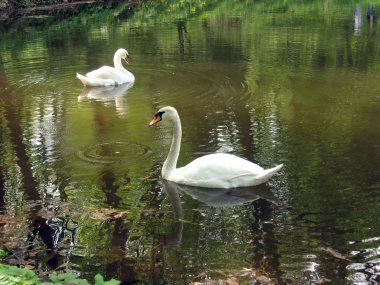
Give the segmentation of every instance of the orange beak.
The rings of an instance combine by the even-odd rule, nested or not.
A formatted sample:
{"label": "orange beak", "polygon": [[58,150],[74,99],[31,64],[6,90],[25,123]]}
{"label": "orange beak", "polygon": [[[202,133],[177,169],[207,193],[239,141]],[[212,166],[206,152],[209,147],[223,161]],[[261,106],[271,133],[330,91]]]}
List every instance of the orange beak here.
{"label": "orange beak", "polygon": [[161,117],[160,116],[156,116],[149,124],[149,126],[152,126],[156,124],[160,121],[161,121]]}

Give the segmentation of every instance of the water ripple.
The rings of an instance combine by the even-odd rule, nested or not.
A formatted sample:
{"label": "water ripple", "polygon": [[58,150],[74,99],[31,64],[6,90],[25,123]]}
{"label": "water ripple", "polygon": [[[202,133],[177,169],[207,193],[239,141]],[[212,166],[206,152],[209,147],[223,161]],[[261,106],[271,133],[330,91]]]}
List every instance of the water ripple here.
{"label": "water ripple", "polygon": [[147,146],[140,144],[129,142],[111,142],[109,143],[102,143],[89,146],[83,150],[78,152],[78,157],[83,160],[91,163],[108,164],[117,162],[121,162],[126,163],[135,161],[142,157],[151,155],[151,149]]}
{"label": "water ripple", "polygon": [[194,102],[203,102],[207,105],[211,100],[216,103],[219,102],[223,105],[237,98],[248,98],[249,92],[247,85],[240,82],[236,82],[231,78],[219,70],[211,70],[206,66],[197,66],[194,68],[187,67],[163,66],[159,69],[151,66],[139,66],[136,70],[137,77],[149,78],[149,85],[152,92],[156,95],[158,100],[162,100],[162,98],[175,98],[176,101],[181,100],[182,104],[188,105]]}

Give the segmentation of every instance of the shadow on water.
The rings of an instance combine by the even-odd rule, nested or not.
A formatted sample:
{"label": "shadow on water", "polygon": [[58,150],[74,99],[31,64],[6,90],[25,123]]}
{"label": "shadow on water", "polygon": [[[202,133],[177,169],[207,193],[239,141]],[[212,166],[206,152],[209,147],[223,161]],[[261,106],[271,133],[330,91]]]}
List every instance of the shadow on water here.
{"label": "shadow on water", "polygon": [[[183,218],[183,212],[181,199],[179,194],[179,190],[192,198],[199,201],[210,207],[221,208],[234,207],[234,206],[252,203],[260,199],[276,204],[280,201],[275,197],[269,188],[265,185],[250,187],[228,189],[216,188],[202,188],[179,184],[163,179],[161,179],[163,189],[167,194],[173,209],[175,221],[180,222]],[[180,238],[181,234],[177,232],[178,239],[172,239],[176,241],[170,244],[175,244],[179,245],[181,242]],[[260,217],[259,220],[263,220]],[[182,229],[183,226],[179,227]]]}

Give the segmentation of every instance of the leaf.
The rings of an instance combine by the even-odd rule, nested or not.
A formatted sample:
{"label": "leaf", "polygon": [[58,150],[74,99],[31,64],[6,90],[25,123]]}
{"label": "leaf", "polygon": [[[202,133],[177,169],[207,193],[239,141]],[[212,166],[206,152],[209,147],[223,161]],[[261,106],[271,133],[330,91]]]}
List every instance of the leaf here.
{"label": "leaf", "polygon": [[0,274],[0,284],[19,284],[20,282],[20,278],[15,277],[11,276],[4,275]]}
{"label": "leaf", "polygon": [[115,279],[111,279],[111,280],[105,282],[106,285],[118,285],[122,282],[120,281]]}
{"label": "leaf", "polygon": [[49,276],[50,280],[54,282],[55,283],[57,283],[61,281],[57,274],[49,274]]}
{"label": "leaf", "polygon": [[95,285],[118,285],[122,282],[114,279],[112,279],[108,281],[104,281],[104,279],[102,275],[98,274],[94,277],[95,283]]}
{"label": "leaf", "polygon": [[77,285],[89,285],[88,281],[84,279],[80,279],[80,281],[78,278],[79,282],[78,280]]}
{"label": "leaf", "polygon": [[31,281],[37,281],[39,280],[37,276],[33,271],[26,269],[18,268],[14,266],[9,266],[11,267],[13,272],[15,276],[18,276],[23,277]]}
{"label": "leaf", "polygon": [[57,284],[55,283],[62,284],[71,284],[84,285],[88,285],[90,284],[86,281],[88,280],[77,278],[79,277],[75,274],[71,273],[63,273],[59,274],[50,274],[49,277],[54,283],[52,284]]}
{"label": "leaf", "polygon": [[0,258],[6,257],[7,256],[7,252],[5,250],[1,249],[0,250]]}
{"label": "leaf", "polygon": [[60,279],[64,281],[64,283],[73,283],[73,281],[77,279],[77,276],[73,274],[69,273],[63,273],[58,275]]}
{"label": "leaf", "polygon": [[104,285],[104,280],[103,276],[102,276],[99,274],[98,274],[94,277],[95,283],[95,285]]}
{"label": "leaf", "polygon": [[[0,264],[0,277],[3,283],[0,284],[14,284],[27,285],[38,284],[39,282],[39,278],[31,270],[19,268],[15,266],[11,266]],[[6,280],[8,281],[3,281]]]}

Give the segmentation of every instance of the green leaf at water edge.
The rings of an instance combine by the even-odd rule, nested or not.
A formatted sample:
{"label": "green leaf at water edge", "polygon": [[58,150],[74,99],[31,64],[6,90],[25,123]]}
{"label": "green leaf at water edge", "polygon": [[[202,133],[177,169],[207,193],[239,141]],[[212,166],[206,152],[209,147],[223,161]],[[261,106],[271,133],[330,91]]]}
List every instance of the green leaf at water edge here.
{"label": "green leaf at water edge", "polygon": [[7,252],[5,250],[1,249],[0,250],[0,258],[6,257],[7,256]]}
{"label": "green leaf at water edge", "polygon": [[2,285],[20,284],[29,284],[22,281],[20,277],[9,276],[0,274],[0,284]]}
{"label": "green leaf at water edge", "polygon": [[78,276],[74,274],[70,273],[64,273],[60,274],[50,274],[49,277],[53,282],[60,284],[70,284],[85,285],[89,285],[89,283],[85,280],[78,278]]}
{"label": "green leaf at water edge", "polygon": [[108,281],[104,281],[103,275],[102,277],[100,274],[98,274],[94,277],[95,281],[95,285],[119,285],[121,282],[117,280],[113,279],[112,279]]}
{"label": "green leaf at water edge", "polygon": [[[18,284],[22,285],[33,284],[37,284],[39,283],[39,279],[36,274],[32,271],[27,269],[18,268],[18,267],[0,264],[0,277],[2,282],[0,284]],[[12,280],[14,280],[10,283],[8,283]]]}

